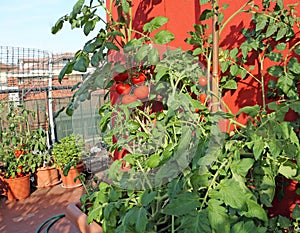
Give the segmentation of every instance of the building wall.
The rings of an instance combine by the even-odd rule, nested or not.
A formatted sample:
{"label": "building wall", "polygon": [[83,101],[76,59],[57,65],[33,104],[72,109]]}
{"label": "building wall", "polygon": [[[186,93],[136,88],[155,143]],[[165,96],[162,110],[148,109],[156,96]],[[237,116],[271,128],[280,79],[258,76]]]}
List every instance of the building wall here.
{"label": "building wall", "polygon": [[[133,21],[133,27],[140,31],[144,24],[156,16],[165,16],[169,18],[169,22],[165,25],[163,29],[167,29],[174,33],[176,39],[169,44],[169,46],[180,47],[186,50],[191,49],[191,46],[185,43],[184,40],[189,37],[188,32],[193,30],[193,24],[198,23],[199,15],[207,8],[199,5],[199,0],[144,0],[146,1],[132,0],[134,20]],[[222,98],[226,104],[234,114],[241,108],[248,105],[262,104],[262,99],[259,85],[250,78],[238,83],[238,89],[236,90],[224,92]],[[232,19],[228,25],[224,29],[220,35],[219,47],[223,49],[231,49],[240,46],[243,41],[243,39],[240,33],[241,29],[246,28],[250,26],[251,16],[247,13],[241,13]],[[225,20],[229,18],[232,14],[240,8],[247,1],[225,0],[219,0],[219,5],[225,4],[225,3],[230,5],[224,12]],[[284,5],[298,3],[298,0],[284,0]],[[274,63],[269,62],[265,64],[264,70]],[[290,119],[294,119],[299,116],[292,113]],[[259,5],[262,1],[254,0],[253,3]],[[296,8],[300,17],[300,7],[299,4]],[[250,65],[255,64],[256,61],[249,60]],[[241,117],[239,120],[243,122],[246,120]],[[258,70],[253,70],[254,74],[257,74]],[[115,11],[113,15],[117,15]]]}

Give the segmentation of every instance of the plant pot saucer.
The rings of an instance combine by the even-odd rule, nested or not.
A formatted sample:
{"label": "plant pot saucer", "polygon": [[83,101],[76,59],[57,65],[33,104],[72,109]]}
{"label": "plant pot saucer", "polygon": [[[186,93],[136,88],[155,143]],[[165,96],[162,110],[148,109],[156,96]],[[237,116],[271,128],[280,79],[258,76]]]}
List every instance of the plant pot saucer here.
{"label": "plant pot saucer", "polygon": [[76,188],[82,186],[82,183],[68,186],[64,185],[64,183],[61,183],[61,187],[67,189]]}
{"label": "plant pot saucer", "polygon": [[43,186],[33,185],[35,188],[49,188],[61,183],[61,179],[53,183]]}

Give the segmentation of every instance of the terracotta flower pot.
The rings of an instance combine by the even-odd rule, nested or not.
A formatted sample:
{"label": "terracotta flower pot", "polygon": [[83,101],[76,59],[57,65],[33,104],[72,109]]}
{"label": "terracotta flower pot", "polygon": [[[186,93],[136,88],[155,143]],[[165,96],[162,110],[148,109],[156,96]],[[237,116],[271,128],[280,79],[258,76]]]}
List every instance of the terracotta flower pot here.
{"label": "terracotta flower pot", "polygon": [[19,200],[24,199],[30,196],[30,174],[24,175],[26,176],[15,178],[8,178],[10,179],[5,178],[3,179],[5,186],[6,184],[7,196],[8,200]]}
{"label": "terracotta flower pot", "polygon": [[73,188],[81,186],[82,184],[79,178],[75,182],[74,180],[79,174],[83,172],[84,165],[83,163],[76,166],[78,167],[75,167],[77,168],[71,167],[67,176],[64,176],[63,171],[62,169],[59,170],[61,177],[62,183],[62,187],[67,188]]}
{"label": "terracotta flower pot", "polygon": [[35,186],[38,188],[48,188],[60,183],[61,181],[59,177],[58,170],[53,166],[45,166],[47,167],[38,168],[34,175],[35,181]]}
{"label": "terracotta flower pot", "polygon": [[66,211],[66,217],[83,233],[102,233],[102,227],[98,224],[95,222],[90,223],[92,224],[88,224],[87,219],[87,215],[79,208],[80,204],[79,202],[75,202],[68,205]]}

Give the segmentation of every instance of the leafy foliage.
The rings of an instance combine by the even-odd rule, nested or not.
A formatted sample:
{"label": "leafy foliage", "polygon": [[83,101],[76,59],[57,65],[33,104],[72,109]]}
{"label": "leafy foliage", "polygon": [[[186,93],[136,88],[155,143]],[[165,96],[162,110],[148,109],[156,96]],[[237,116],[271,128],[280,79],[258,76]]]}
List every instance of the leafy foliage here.
{"label": "leafy foliage", "polygon": [[[118,20],[114,20],[110,10],[100,3],[110,17],[105,29],[100,30],[98,36],[85,44],[84,49],[77,52],[74,59],[62,71],[60,79],[73,70],[85,71],[89,64],[98,68],[84,79],[68,109],[70,115],[77,105],[77,101],[83,101],[89,98],[91,92],[100,88],[115,91],[115,86],[119,83],[130,83],[131,78],[139,72],[146,76],[142,84],[148,87],[149,93],[146,98],[136,98],[130,103],[122,104],[122,94],[99,108],[101,132],[111,154],[123,152],[127,155],[120,160],[114,161],[97,190],[82,196],[83,209],[87,212],[89,222],[95,221],[102,225],[104,232],[260,232],[281,232],[287,229],[296,229],[299,212],[298,205],[293,212],[293,220],[280,216],[272,218],[268,215],[267,207],[271,207],[275,195],[278,177],[289,179],[299,179],[299,169],[300,153],[299,136],[296,132],[299,122],[285,122],[286,114],[292,110],[300,114],[297,86],[299,72],[298,61],[294,54],[299,54],[298,42],[288,49],[284,41],[291,41],[295,39],[294,27],[299,23],[292,4],[285,8],[282,0],[272,3],[268,0],[262,0],[262,9],[252,1],[248,1],[223,23],[226,4],[220,7],[213,4],[200,15],[201,24],[195,25],[195,30],[186,41],[196,47],[193,51],[184,52],[179,49],[165,49],[161,54],[158,48],[149,42],[164,44],[173,40],[173,33],[159,29],[168,21],[165,17],[160,16],[146,23],[141,31],[136,31],[131,27],[132,17],[130,1],[124,0],[110,2],[118,11]],[[208,32],[209,26],[204,22],[212,17],[216,10],[221,31],[233,17],[243,12],[251,15],[252,27],[242,30],[243,42],[240,47],[229,50],[219,50],[219,59],[222,76],[220,83],[222,90],[237,89],[239,80],[251,78],[260,85],[263,105],[247,106],[239,110],[237,114],[210,111],[210,78],[212,51],[212,37]],[[86,34],[95,27],[91,23],[85,24],[93,19],[95,11],[91,11],[93,1],[86,7],[82,1],[78,1],[70,14],[59,20],[54,27],[54,33],[60,29],[62,22],[68,21],[75,27],[83,26]],[[206,76],[209,85],[203,87],[197,83],[199,76]],[[220,125],[225,121],[232,127],[232,131],[220,131]],[[248,119],[246,126],[234,120],[242,114]],[[248,59],[253,56],[258,62],[258,67],[248,65]],[[125,56],[118,61],[108,58],[109,51],[113,55]],[[263,65],[269,59],[277,64],[267,68]],[[209,94],[202,103],[198,99],[199,94]],[[266,97],[270,97],[281,100],[268,103]],[[124,80],[117,80],[119,74],[127,75]],[[199,64],[199,58],[208,68],[204,69]],[[211,1],[201,0],[200,4],[211,4]],[[289,50],[286,58],[281,53],[287,49]],[[266,87],[273,91],[273,95],[267,94]],[[273,79],[267,86],[266,77]],[[137,85],[131,85],[132,91]],[[253,70],[258,72],[255,76]]]}
{"label": "leafy foliage", "polygon": [[0,155],[0,171],[3,176],[7,178],[13,178],[22,176],[31,172],[35,172],[36,168],[42,166],[44,160],[49,159],[43,155],[47,152],[46,133],[43,129],[32,129],[28,123],[35,118],[34,112],[27,109],[22,105],[17,105],[12,102],[9,103],[0,103]]}

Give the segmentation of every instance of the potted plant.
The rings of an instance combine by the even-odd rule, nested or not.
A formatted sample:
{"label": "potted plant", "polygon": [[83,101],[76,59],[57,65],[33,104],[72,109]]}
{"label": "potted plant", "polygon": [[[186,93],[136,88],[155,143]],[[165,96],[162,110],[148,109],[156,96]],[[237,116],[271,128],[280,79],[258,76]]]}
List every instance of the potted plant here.
{"label": "potted plant", "polygon": [[68,188],[78,187],[82,185],[80,179],[75,179],[79,174],[83,172],[84,164],[82,158],[84,151],[84,142],[80,135],[71,134],[61,139],[60,138],[59,142],[54,143],[51,152],[53,158],[54,164],[59,170],[61,176],[62,182],[63,187]]}
{"label": "potted plant", "polygon": [[[295,37],[293,31],[295,21],[294,6],[284,10],[283,1],[278,1],[271,6],[271,1],[262,1],[263,9],[249,1],[229,19],[243,12],[251,13],[253,21],[251,29],[242,31],[245,39],[242,47],[220,52],[222,78],[220,82],[221,91],[234,90],[241,79],[252,78],[261,85],[258,91],[262,100],[262,105],[246,106],[236,114],[221,111],[211,112],[211,77],[212,37],[208,35],[204,24],[195,25],[196,32],[190,32],[191,36],[187,41],[195,46],[195,50],[187,53],[179,49],[169,49],[160,55],[154,46],[149,46],[150,38],[144,39],[145,31],[158,28],[167,20],[160,17],[145,24],[142,31],[138,32],[137,38],[129,37],[135,32],[130,21],[132,14],[129,1],[111,1],[111,6],[118,8],[117,12],[123,14],[119,23],[113,21],[112,13],[108,10],[109,22],[106,28],[95,40],[90,40],[85,46],[61,72],[61,78],[73,69],[79,71],[91,64],[97,66],[107,46],[111,54],[123,47],[122,59],[114,62],[106,57],[104,64],[95,74],[87,77],[74,95],[67,112],[71,114],[78,101],[87,99],[96,86],[101,88],[105,86],[114,94],[112,100],[100,108],[100,126],[111,153],[126,150],[126,156],[113,162],[104,181],[99,184],[98,189],[87,193],[81,199],[81,208],[87,215],[88,224],[95,221],[101,225],[103,232],[237,232],[243,231],[264,232],[279,232],[298,229],[297,222],[300,216],[298,204],[293,208],[291,219],[284,216],[274,216],[269,209],[272,205],[276,191],[277,177],[299,180],[299,136],[295,132],[300,123],[285,121],[286,113],[291,110],[299,113],[299,96],[295,88],[298,80],[299,62],[288,55],[284,60],[277,50],[282,51],[284,43],[279,41],[284,37],[287,41]],[[60,19],[54,29],[59,31],[64,21],[76,22],[88,32],[93,29],[85,18],[78,15],[86,14],[96,22],[98,18],[89,11],[89,7],[78,1],[70,15]],[[268,103],[266,93],[266,72],[278,78],[278,84],[272,86],[275,97],[281,96],[279,100]],[[200,18],[202,22],[224,9],[213,4],[213,9],[204,10]],[[250,55],[257,58],[259,75],[252,74],[247,62]],[[266,57],[276,62],[281,61],[283,65],[264,70]],[[132,74],[136,75],[137,71],[148,75],[143,80],[133,84]],[[233,130],[220,131],[220,125],[224,119]],[[206,60],[207,70],[199,69],[198,58]],[[235,120],[243,114],[248,121],[244,124]],[[299,53],[299,42],[289,52]],[[162,107],[153,111],[156,102],[160,102]],[[278,22],[285,23],[282,30],[277,29]],[[120,169],[124,164],[131,168],[124,171]],[[119,71],[122,75],[113,76],[114,71]],[[141,94],[139,86],[147,86]],[[288,87],[282,77],[289,80]],[[121,31],[114,32],[114,25]],[[102,40],[105,31],[107,40]],[[202,5],[211,1],[201,1]],[[220,13],[219,22],[223,19]],[[122,38],[120,43],[118,36]]]}
{"label": "potted plant", "polygon": [[4,188],[4,193],[8,198],[9,200],[20,199],[24,199],[30,195],[30,179],[31,165],[30,161],[32,157],[32,152],[30,146],[30,139],[31,133],[29,123],[29,119],[34,116],[33,112],[28,110],[22,105],[18,105],[13,102],[8,103],[0,103],[0,118],[1,122],[0,133],[0,165],[2,180]]}
{"label": "potted plant", "polygon": [[56,166],[53,165],[53,160],[49,152],[47,141],[47,132],[41,128],[37,128],[32,133],[32,137],[30,142],[33,153],[31,160],[31,169],[34,174],[34,183],[35,187],[40,188],[46,188],[51,187],[61,182]]}

